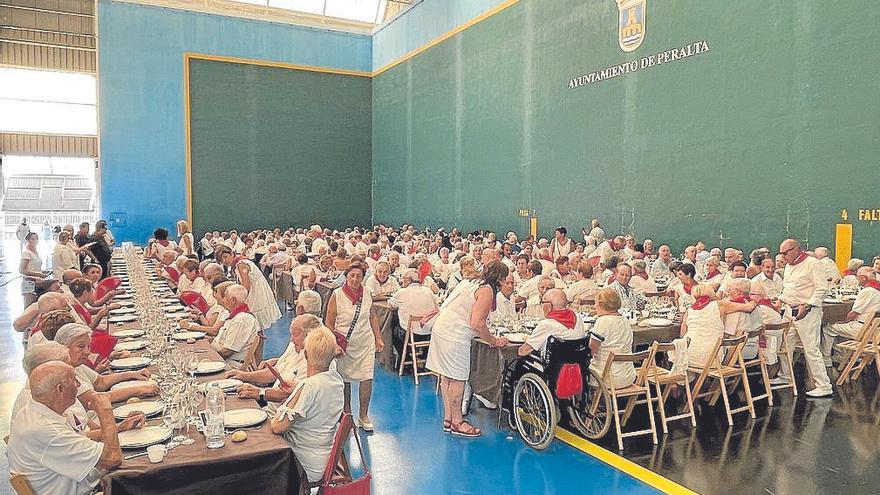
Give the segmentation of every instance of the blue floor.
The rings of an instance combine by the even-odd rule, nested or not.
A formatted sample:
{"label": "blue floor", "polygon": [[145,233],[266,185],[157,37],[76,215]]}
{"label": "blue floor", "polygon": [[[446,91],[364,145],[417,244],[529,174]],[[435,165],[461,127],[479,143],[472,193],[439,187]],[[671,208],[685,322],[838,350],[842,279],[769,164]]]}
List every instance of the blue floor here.
{"label": "blue floor", "polygon": [[[461,439],[441,432],[442,402],[434,392],[435,382],[428,376],[417,387],[410,376],[401,377],[380,367],[376,373],[371,415],[377,429],[373,435],[362,435],[374,481],[374,493],[378,495],[419,494],[543,494],[596,493],[657,494],[657,490],[557,440],[546,451],[538,452],[527,447],[520,438],[496,428],[496,412],[480,408],[471,413],[470,420],[483,429],[484,435],[477,439]],[[289,317],[285,317],[266,332],[265,356],[278,356],[287,347]]]}

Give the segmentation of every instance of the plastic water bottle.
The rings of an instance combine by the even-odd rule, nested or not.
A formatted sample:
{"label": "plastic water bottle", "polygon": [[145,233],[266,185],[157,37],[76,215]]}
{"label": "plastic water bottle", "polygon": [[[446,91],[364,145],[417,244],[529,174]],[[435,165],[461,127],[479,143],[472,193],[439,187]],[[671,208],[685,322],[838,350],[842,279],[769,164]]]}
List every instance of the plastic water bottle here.
{"label": "plastic water bottle", "polygon": [[206,442],[208,448],[222,448],[225,444],[224,418],[225,408],[225,395],[216,382],[214,382],[209,385],[206,396],[207,402],[207,423],[205,429]]}

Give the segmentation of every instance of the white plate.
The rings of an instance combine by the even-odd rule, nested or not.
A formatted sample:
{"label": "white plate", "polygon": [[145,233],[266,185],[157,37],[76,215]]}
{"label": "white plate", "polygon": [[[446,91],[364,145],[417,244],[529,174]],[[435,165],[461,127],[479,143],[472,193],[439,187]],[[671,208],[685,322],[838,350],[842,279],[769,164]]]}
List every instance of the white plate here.
{"label": "white plate", "polygon": [[668,319],[662,318],[648,318],[639,323],[639,326],[648,327],[662,327],[672,325],[673,321]]}
{"label": "white plate", "polygon": [[507,339],[511,343],[525,343],[529,336],[528,334],[522,333],[509,333],[502,336]]}
{"label": "white plate", "polygon": [[110,323],[121,323],[137,321],[138,317],[136,314],[127,314],[129,315],[124,315],[112,316],[108,319]]}
{"label": "white plate", "polygon": [[131,412],[136,411],[143,412],[148,417],[154,416],[160,414],[164,408],[164,403],[161,401],[139,401],[141,402],[129,403],[124,404],[113,409],[113,413],[114,417],[121,420],[126,418]]}
{"label": "white plate", "polygon": [[128,449],[134,449],[143,448],[163,442],[172,436],[172,430],[163,426],[147,426],[140,429],[129,430],[124,432],[120,432],[118,436],[121,448]]}
{"label": "white plate", "polygon": [[114,348],[114,350],[133,351],[143,349],[147,347],[148,342],[145,340],[135,340],[131,341],[124,341],[118,342]]}
{"label": "white plate", "polygon": [[162,303],[175,304],[180,304],[180,299],[176,298],[161,298],[158,300]]}
{"label": "white plate", "polygon": [[227,410],[224,415],[224,427],[228,429],[233,428],[240,428],[252,426],[259,424],[267,419],[267,413],[261,409],[253,409],[249,408],[247,409]]}
{"label": "white plate", "polygon": [[207,390],[207,387],[216,382],[221,389],[221,390],[228,391],[234,389],[243,383],[242,381],[237,379],[231,378],[225,378],[227,379],[215,380],[206,382],[202,385],[203,389]]}
{"label": "white plate", "polygon": [[121,300],[130,299],[133,297],[131,294],[119,294],[113,298],[113,300],[117,300],[117,299]]}
{"label": "white plate", "polygon": [[842,299],[844,300],[842,301],[853,301],[858,297],[855,295],[844,295]]}
{"label": "white plate", "polygon": [[172,312],[182,312],[186,311],[186,307],[183,306],[179,304],[174,305],[166,306],[165,306],[161,309],[167,313]]}
{"label": "white plate", "polygon": [[828,304],[838,304],[842,303],[842,300],[829,298],[825,298],[823,301],[823,303]]}
{"label": "white plate", "polygon": [[115,360],[110,362],[110,367],[114,369],[124,369],[128,370],[144,368],[150,365],[151,359],[147,357],[139,356],[134,356]]}
{"label": "white plate", "polygon": [[206,334],[204,332],[194,331],[184,331],[173,334],[172,338],[177,341],[185,341],[191,338],[194,339],[199,339],[204,338]]}
{"label": "white plate", "polygon": [[155,385],[155,382],[151,380],[129,380],[131,381],[120,382],[112,386],[109,390],[117,390],[148,385]]}
{"label": "white plate", "polygon": [[200,375],[213,374],[223,371],[226,367],[226,363],[223,361],[216,361],[204,360],[199,362],[198,367],[195,373]]}
{"label": "white plate", "polygon": [[116,332],[112,332],[111,335],[118,338],[139,337],[145,334],[144,329],[126,329],[124,330],[120,330]]}
{"label": "white plate", "polygon": [[121,307],[123,308],[114,309],[109,312],[112,315],[120,315],[131,314],[136,313],[136,309],[132,307]]}
{"label": "white plate", "polygon": [[120,301],[115,301],[114,299],[113,303],[118,305],[123,308],[129,308],[134,307],[134,303],[135,302],[126,300]]}

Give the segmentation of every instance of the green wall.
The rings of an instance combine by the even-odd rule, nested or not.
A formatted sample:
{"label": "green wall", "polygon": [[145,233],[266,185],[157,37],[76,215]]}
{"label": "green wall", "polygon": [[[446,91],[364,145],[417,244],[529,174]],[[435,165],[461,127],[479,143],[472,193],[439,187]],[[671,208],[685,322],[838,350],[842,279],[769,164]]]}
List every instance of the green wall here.
{"label": "green wall", "polygon": [[[806,238],[811,246],[834,244],[834,225],[846,207],[854,226],[854,255],[872,256],[880,239],[879,225],[853,222],[859,208],[879,208],[876,158],[880,151],[874,119],[880,110],[877,40],[880,10],[862,8],[855,12],[836,2],[787,2],[699,0],[648,0],[646,39],[640,48],[626,55],[617,45],[617,4],[612,0],[524,0],[373,79],[373,221],[525,230],[518,208],[536,209],[542,235],[561,223],[573,230],[586,225],[592,217],[602,218],[608,232],[631,232],[682,248],[685,242],[703,238],[709,245],[776,246],[785,235]],[[701,40],[707,40],[710,52],[570,90],[570,78]]]}
{"label": "green wall", "polygon": [[338,227],[369,224],[371,212],[370,182],[371,178],[371,78],[193,59],[190,63],[191,139],[193,195],[193,219],[198,231],[296,226],[318,223]]}

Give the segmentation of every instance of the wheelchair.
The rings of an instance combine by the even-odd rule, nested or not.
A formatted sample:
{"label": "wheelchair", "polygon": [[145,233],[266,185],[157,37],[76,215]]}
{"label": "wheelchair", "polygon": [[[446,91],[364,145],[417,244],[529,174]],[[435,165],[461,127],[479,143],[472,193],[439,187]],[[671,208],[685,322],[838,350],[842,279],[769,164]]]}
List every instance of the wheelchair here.
{"label": "wheelchair", "polygon": [[582,435],[589,439],[598,439],[606,434],[611,424],[610,395],[600,376],[589,368],[591,357],[588,338],[568,341],[550,337],[543,357],[536,353],[507,362],[502,378],[502,394],[498,426],[506,413],[509,428],[518,432],[526,444],[537,450],[545,449],[553,442],[555,429],[563,414]]}

